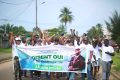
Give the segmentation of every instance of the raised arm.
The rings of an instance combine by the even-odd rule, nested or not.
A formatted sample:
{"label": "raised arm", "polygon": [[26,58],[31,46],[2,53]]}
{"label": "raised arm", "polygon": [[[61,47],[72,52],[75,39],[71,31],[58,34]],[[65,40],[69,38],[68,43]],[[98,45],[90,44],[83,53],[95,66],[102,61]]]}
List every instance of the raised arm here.
{"label": "raised arm", "polygon": [[9,41],[10,47],[13,43],[14,45],[14,37],[13,32],[10,32],[9,35]]}

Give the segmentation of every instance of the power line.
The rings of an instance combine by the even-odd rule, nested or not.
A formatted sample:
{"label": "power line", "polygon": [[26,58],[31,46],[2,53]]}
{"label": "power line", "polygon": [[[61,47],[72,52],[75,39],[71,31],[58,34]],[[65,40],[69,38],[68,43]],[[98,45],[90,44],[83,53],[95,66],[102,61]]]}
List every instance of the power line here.
{"label": "power line", "polygon": [[0,3],[12,5],[22,5],[27,3],[31,1],[27,1],[20,3],[13,3],[2,1],[0,0]]}
{"label": "power line", "polygon": [[[15,19],[17,20],[6,19],[2,18],[4,19],[0,19],[0,23],[2,21],[6,22],[4,21],[15,22],[22,23],[31,24],[35,24],[35,22],[31,21],[21,20]],[[54,24],[56,23],[51,23],[47,22],[43,23],[38,22],[38,24],[48,24],[49,25]]]}
{"label": "power line", "polygon": [[0,19],[0,21],[11,21],[22,22],[27,23],[31,23],[34,24],[31,22],[20,20],[16,20],[16,18],[24,13],[31,5],[33,1],[34,0],[30,0],[32,1],[30,2],[29,3],[24,9],[24,10],[11,19]]}
{"label": "power line", "polygon": [[[11,19],[0,19],[0,21],[9,21],[13,22],[11,21],[16,22],[14,21],[18,22],[21,22],[26,23],[35,24],[35,22],[32,22],[20,20],[16,20],[16,18],[23,14],[31,5],[34,0],[30,0],[32,1],[30,2],[29,3],[24,9],[24,10]],[[44,2],[40,3],[42,4],[46,3]]]}
{"label": "power line", "polygon": [[32,1],[26,6],[24,10],[13,18],[10,20],[15,20],[18,16],[22,15],[31,5],[33,1],[34,0],[30,0]]}
{"label": "power line", "polygon": [[0,19],[0,21],[6,21],[15,22],[19,22],[26,23],[35,24],[35,22],[27,21],[21,20],[17,20],[5,19]]}

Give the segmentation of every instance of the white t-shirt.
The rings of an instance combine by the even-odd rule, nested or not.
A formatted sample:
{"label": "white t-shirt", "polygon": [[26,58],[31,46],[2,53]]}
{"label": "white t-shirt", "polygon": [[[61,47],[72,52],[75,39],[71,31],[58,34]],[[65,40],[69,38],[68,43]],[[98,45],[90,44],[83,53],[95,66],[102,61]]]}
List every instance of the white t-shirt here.
{"label": "white t-shirt", "polygon": [[[82,43],[81,45],[80,43],[80,47],[79,45],[80,49],[86,49],[87,53],[86,51],[87,55],[86,58],[87,60],[90,59],[90,51],[93,51],[93,46],[91,44],[87,44],[87,45]],[[83,55],[82,53],[81,55]],[[94,53],[93,54],[94,56]]]}
{"label": "white t-shirt", "polygon": [[109,55],[104,52],[107,52],[114,53],[114,50],[112,46],[109,46],[107,47],[103,45],[102,48],[102,60],[105,61],[111,61],[112,60],[112,56]]}
{"label": "white t-shirt", "polygon": [[94,49],[94,54],[96,58],[97,61],[100,57],[101,59],[99,48],[97,45]]}
{"label": "white t-shirt", "polygon": [[78,46],[77,42],[78,41],[74,40],[74,46]]}
{"label": "white t-shirt", "polygon": [[15,40],[14,43],[12,46],[12,54],[13,58],[16,56],[18,56],[16,47],[18,46],[21,47],[26,45],[21,42],[20,45],[16,45]]}

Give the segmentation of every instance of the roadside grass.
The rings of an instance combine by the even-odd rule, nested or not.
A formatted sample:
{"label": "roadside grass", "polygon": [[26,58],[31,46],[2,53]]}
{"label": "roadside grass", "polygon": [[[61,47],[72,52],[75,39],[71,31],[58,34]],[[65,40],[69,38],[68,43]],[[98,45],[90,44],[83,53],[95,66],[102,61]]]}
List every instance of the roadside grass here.
{"label": "roadside grass", "polygon": [[3,60],[8,60],[12,58],[12,48],[0,48],[0,62],[5,61]]}
{"label": "roadside grass", "polygon": [[0,54],[8,53],[12,53],[12,48],[0,48]]}
{"label": "roadside grass", "polygon": [[118,72],[120,72],[120,51],[119,53],[115,53],[115,56],[113,58],[113,68],[112,69]]}

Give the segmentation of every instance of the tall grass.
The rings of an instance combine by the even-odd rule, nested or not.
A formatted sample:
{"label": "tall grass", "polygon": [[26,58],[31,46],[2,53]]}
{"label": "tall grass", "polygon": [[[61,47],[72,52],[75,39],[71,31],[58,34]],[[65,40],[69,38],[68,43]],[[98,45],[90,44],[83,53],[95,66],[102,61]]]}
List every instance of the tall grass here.
{"label": "tall grass", "polygon": [[113,58],[113,66],[114,64],[113,69],[116,71],[120,71],[120,53],[115,53],[115,56]]}

